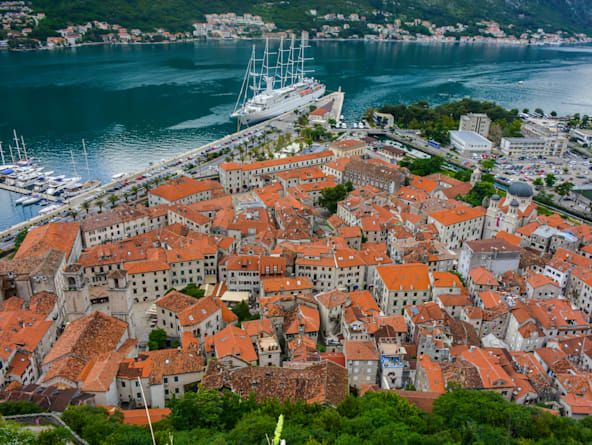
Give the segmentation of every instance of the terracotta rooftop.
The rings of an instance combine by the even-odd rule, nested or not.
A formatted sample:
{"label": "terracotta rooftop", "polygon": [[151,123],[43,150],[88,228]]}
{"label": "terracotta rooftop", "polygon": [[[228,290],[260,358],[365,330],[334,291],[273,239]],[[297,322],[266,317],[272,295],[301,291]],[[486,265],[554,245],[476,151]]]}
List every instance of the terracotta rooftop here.
{"label": "terracotta rooftop", "polygon": [[87,361],[96,359],[99,355],[110,352],[115,350],[123,337],[127,330],[127,323],[98,311],[95,311],[69,324],[45,358],[42,363],[46,364],[63,357],[72,354],[72,356],[80,357]]}
{"label": "terracotta rooftop", "polygon": [[378,353],[375,343],[371,341],[346,341],[344,347],[344,351],[345,357],[347,361],[372,361],[380,359]]}
{"label": "terracotta rooftop", "polygon": [[232,369],[228,369],[214,359],[209,364],[202,383],[204,388],[218,390],[229,389],[243,398],[248,398],[253,391],[258,401],[263,401],[268,399],[289,400],[294,403],[299,400],[309,403],[317,403],[337,406],[346,396],[348,392],[348,370],[330,360],[314,363],[299,369],[267,367],[239,367]]}
{"label": "terracotta rooftop", "polygon": [[388,265],[376,267],[376,270],[389,290],[393,291],[406,290],[429,290],[430,282],[428,271],[429,271],[427,264],[415,263],[409,264]]}
{"label": "terracotta rooftop", "polygon": [[64,253],[68,259],[74,246],[76,240],[80,233],[80,222],[71,222],[67,223],[50,223],[36,228],[28,232],[23,242],[16,253],[13,259],[19,259],[33,257],[40,257],[52,249],[57,250]]}

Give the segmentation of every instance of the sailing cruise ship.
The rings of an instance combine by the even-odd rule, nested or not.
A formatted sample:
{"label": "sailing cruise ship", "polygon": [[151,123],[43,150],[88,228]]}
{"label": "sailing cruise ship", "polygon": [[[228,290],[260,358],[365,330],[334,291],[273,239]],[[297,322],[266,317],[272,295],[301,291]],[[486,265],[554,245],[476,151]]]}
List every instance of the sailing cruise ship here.
{"label": "sailing cruise ship", "polygon": [[248,125],[272,118],[317,100],[325,94],[326,86],[312,77],[306,76],[311,72],[304,69],[305,61],[312,59],[304,57],[305,44],[302,40],[299,47],[295,47],[295,42],[293,38],[288,49],[284,49],[283,39],[282,38],[277,54],[275,66],[270,66],[270,55],[276,54],[270,52],[268,40],[266,40],[264,53],[261,59],[256,58],[255,46],[253,46],[252,52],[236,105],[231,117],[239,119],[242,124]]}

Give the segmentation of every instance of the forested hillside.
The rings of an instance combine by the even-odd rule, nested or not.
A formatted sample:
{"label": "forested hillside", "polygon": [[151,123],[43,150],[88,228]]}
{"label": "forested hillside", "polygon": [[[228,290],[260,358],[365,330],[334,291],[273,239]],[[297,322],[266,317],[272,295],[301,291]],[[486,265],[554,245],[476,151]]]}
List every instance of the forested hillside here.
{"label": "forested hillside", "polygon": [[[280,29],[309,29],[315,27],[315,22],[306,12],[315,8],[319,16],[329,13],[348,13],[357,12],[367,15],[368,21],[377,22],[391,21],[396,17],[408,19],[417,18],[429,20],[438,25],[453,24],[460,22],[470,25],[482,20],[494,20],[508,28],[511,24],[516,31],[544,27],[546,31],[562,30],[588,32],[592,29],[592,10],[588,0],[376,0],[362,0],[354,2],[338,0],[162,0],[31,0],[36,9],[46,12],[51,23],[62,26],[69,23],[82,23],[88,20],[99,20],[120,24],[127,27],[138,27],[149,32],[156,27],[164,27],[172,31],[188,30],[192,22],[203,20],[204,13],[219,12],[252,12],[276,23]],[[392,16],[384,17],[381,12],[391,12]]]}

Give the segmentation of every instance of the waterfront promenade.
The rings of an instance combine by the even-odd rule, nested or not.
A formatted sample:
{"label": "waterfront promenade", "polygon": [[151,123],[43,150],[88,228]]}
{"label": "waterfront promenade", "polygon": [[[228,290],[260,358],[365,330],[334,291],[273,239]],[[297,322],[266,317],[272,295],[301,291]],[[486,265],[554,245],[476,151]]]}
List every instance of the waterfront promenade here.
{"label": "waterfront promenade", "polygon": [[[5,237],[14,235],[25,229],[47,221],[72,209],[78,210],[83,202],[91,202],[100,195],[108,193],[108,189],[118,184],[129,182],[131,186],[137,177],[142,177],[147,174],[152,174],[161,169],[163,165],[168,165],[172,163],[185,162],[197,155],[207,152],[212,148],[247,135],[247,133],[264,128],[269,125],[277,125],[294,111],[290,111],[272,119],[262,122],[227,135],[219,139],[183,153],[167,160],[138,171],[128,174],[124,177],[88,191],[65,201],[62,207],[52,212],[26,220],[0,232],[0,239]],[[336,91],[321,98],[313,105],[320,107],[334,100],[335,115],[340,116],[343,108],[344,92]],[[162,173],[171,174],[177,174],[181,165],[173,165]],[[308,108],[311,104],[307,104],[299,108],[300,111]]]}

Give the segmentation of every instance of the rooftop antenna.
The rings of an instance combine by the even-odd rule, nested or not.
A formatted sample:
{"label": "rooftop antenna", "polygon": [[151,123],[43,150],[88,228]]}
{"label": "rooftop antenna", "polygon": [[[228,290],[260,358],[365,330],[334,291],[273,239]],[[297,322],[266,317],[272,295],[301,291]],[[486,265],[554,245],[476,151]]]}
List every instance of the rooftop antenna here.
{"label": "rooftop antenna", "polygon": [[144,393],[140,378],[141,377],[137,377],[138,383],[141,393],[145,408],[148,421],[152,439],[153,445],[156,445],[155,437],[154,434],[151,421],[149,412]]}
{"label": "rooftop antenna", "polygon": [[2,161],[2,165],[5,165],[5,161],[4,154],[2,148],[2,143],[0,140],[0,153]]}
{"label": "rooftop antenna", "polygon": [[72,164],[73,164],[74,176],[77,177],[77,172],[75,163],[73,154],[72,149],[70,149]]}
{"label": "rooftop antenna", "polygon": [[82,140],[83,150],[85,158],[86,163],[86,167],[88,176],[88,181],[90,181],[90,171],[88,161],[87,152],[85,146],[85,142],[83,138]]}
{"label": "rooftop antenna", "polygon": [[19,141],[17,136],[16,131],[17,130],[13,129],[14,139],[16,143],[16,146],[18,158],[20,161],[21,157],[19,145]]}
{"label": "rooftop antenna", "polygon": [[28,161],[28,157],[26,149],[26,147],[23,136],[21,134],[21,139],[23,150],[24,150],[25,160]]}

